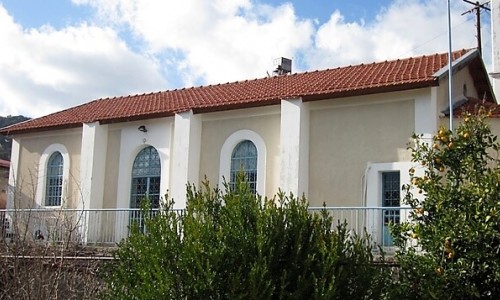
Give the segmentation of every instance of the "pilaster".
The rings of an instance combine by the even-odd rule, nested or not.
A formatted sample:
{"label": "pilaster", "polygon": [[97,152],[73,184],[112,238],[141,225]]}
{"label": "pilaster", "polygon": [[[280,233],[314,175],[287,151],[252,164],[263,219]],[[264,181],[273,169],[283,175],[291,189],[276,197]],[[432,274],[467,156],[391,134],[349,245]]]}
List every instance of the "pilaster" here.
{"label": "pilaster", "polygon": [[172,147],[171,170],[170,196],[174,199],[174,208],[183,209],[186,207],[186,184],[198,184],[199,178],[200,151],[201,145],[201,119],[199,115],[194,115],[192,110],[180,113],[176,113],[174,121],[174,130]]}
{"label": "pilaster", "polygon": [[280,180],[280,186],[283,191],[292,193],[298,196],[308,195],[309,167],[309,109],[308,105],[302,102],[302,99],[281,100],[281,142],[280,151],[281,157]]}
{"label": "pilaster", "polygon": [[8,185],[7,196],[7,203],[6,208],[9,209],[16,208],[15,202],[16,190],[17,186],[16,183],[18,179],[18,170],[20,154],[20,140],[16,138],[12,138],[11,158],[10,165]]}
{"label": "pilaster", "polygon": [[81,197],[79,205],[79,209],[98,208],[103,208],[103,202],[106,159],[108,139],[108,125],[100,125],[98,121],[93,123],[83,124],[81,151],[80,172],[80,181]]}

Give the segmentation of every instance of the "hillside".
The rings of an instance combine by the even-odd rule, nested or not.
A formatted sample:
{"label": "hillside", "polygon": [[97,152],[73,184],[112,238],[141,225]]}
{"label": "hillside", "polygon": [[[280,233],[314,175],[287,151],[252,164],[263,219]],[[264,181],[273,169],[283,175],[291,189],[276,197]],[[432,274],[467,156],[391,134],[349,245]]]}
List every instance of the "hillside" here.
{"label": "hillside", "polygon": [[[10,160],[12,142],[10,138],[3,135],[0,135],[0,159],[9,160]],[[31,119],[21,115],[19,116],[10,116],[4,117],[0,116],[0,128],[1,128],[14,124],[25,121]]]}

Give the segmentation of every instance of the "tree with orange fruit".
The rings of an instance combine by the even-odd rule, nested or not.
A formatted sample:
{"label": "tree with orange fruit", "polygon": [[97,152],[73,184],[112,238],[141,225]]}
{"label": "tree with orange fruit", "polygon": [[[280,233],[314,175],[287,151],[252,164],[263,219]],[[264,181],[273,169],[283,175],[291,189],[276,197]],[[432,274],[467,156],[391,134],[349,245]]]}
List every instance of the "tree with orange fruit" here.
{"label": "tree with orange fruit", "polygon": [[421,136],[414,135],[415,142],[410,147],[412,154],[412,160],[422,166],[425,175],[417,176],[414,169],[410,169],[411,183],[402,187],[406,194],[404,200],[412,209],[409,221],[393,227],[393,233],[398,250],[396,257],[401,266],[399,275],[393,290],[395,298],[412,299],[500,299],[500,147],[497,138],[491,131],[487,122],[489,113],[480,108],[477,114],[464,113],[460,124],[454,132],[441,127],[430,143]]}

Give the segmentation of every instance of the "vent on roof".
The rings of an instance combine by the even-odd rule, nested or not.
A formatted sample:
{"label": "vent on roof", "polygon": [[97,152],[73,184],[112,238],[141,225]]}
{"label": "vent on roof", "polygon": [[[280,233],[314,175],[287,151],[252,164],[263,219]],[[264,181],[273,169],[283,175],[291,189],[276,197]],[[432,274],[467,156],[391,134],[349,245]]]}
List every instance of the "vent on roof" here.
{"label": "vent on roof", "polygon": [[292,60],[287,58],[281,57],[276,59],[274,61],[275,70],[273,72],[274,75],[284,75],[292,72]]}

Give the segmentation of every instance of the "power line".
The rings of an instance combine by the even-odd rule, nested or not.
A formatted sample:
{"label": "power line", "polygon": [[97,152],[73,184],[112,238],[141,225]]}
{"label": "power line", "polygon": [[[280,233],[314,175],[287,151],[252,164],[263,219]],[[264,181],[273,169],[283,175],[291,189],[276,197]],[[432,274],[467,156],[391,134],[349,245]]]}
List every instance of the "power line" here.
{"label": "power line", "polygon": [[[400,54],[400,56],[405,56],[405,55],[413,53],[416,50],[443,36],[444,35],[448,33],[444,31],[442,31],[442,32],[436,35],[432,38],[421,43],[420,42],[418,46],[412,48],[409,50],[405,52]],[[462,22],[463,23],[455,24],[452,28],[452,29],[456,29],[461,26],[467,23],[470,19],[468,19]]]}
{"label": "power line", "polygon": [[482,4],[481,5],[478,1],[474,3],[468,0],[463,0],[463,1],[472,5],[475,7],[461,14],[463,15],[474,12],[475,10],[476,16],[477,39],[478,49],[479,53],[482,54],[482,50],[481,31],[481,16],[480,18],[481,13],[481,9],[483,9],[486,11],[490,11],[490,8],[486,7],[486,6],[490,2],[486,2]]}
{"label": "power line", "polygon": [[[416,50],[435,40],[444,36],[448,32],[444,32],[444,31],[440,33],[432,38],[421,43],[417,46],[411,49],[407,52],[401,54],[403,55],[414,52]],[[461,23],[457,24],[452,27],[452,29],[455,29],[463,25],[469,21],[467,20],[466,20]]]}

